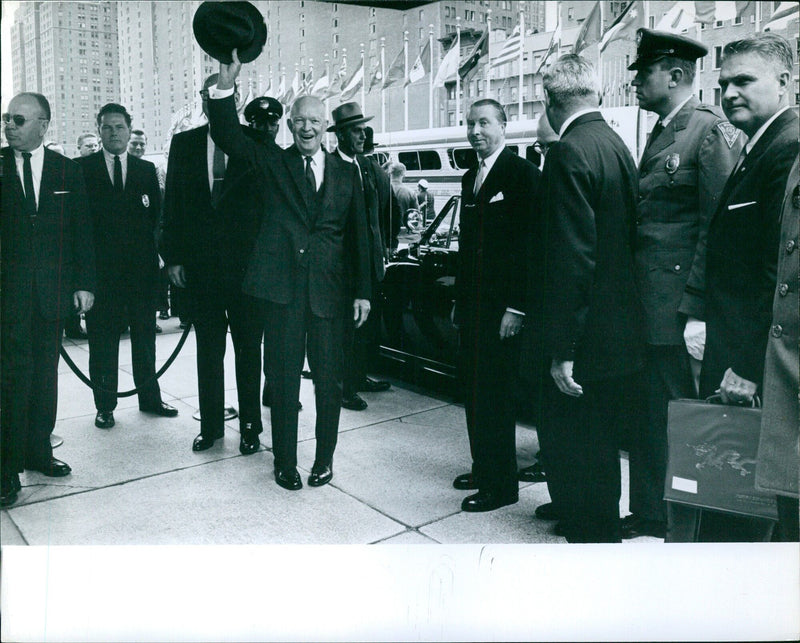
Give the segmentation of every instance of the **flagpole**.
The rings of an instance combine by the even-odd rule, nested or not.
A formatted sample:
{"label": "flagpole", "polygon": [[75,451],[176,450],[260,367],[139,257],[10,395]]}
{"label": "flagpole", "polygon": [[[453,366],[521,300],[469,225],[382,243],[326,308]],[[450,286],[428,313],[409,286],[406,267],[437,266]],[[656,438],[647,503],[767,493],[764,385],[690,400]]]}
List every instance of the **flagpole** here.
{"label": "flagpole", "polygon": [[460,96],[461,88],[459,68],[460,68],[460,33],[461,29],[460,22],[460,17],[456,17],[456,26],[457,40],[456,38],[457,54],[458,54],[456,68],[456,96],[455,125],[459,127],[461,123],[460,106]]}
{"label": "flagpole", "polygon": [[428,103],[429,110],[428,127],[433,129],[433,53],[434,51],[433,44],[434,26],[431,22],[429,25],[429,57],[430,59],[429,64],[430,68],[429,72],[429,98]]}
{"label": "flagpole", "polygon": [[521,121],[523,116],[523,65],[524,43],[525,32],[524,27],[524,13],[520,7],[519,18],[521,45],[519,51],[519,68],[518,91],[518,120]]}
{"label": "flagpole", "polygon": [[490,7],[487,11],[487,47],[486,54],[487,52],[486,63],[486,83],[485,98],[492,98],[491,89],[491,48],[490,44],[491,40],[491,17],[492,11]]}
{"label": "flagpole", "polygon": [[[366,93],[366,78],[363,77],[361,87],[361,106],[362,110],[366,111],[365,101]],[[363,74],[365,59],[365,47],[364,43],[360,43],[360,54],[362,73]]]}
{"label": "flagpole", "polygon": [[381,52],[380,56],[381,72],[381,129],[382,133],[386,131],[385,114],[385,91],[383,85],[383,81],[385,77],[385,37],[381,37]]}
{"label": "flagpole", "polygon": [[756,1],[754,8],[754,20],[755,32],[758,33],[761,27],[761,3]]}
{"label": "flagpole", "polygon": [[601,103],[603,98],[605,85],[604,82],[605,76],[603,52],[600,48],[600,43],[602,39],[602,35],[604,32],[604,2],[601,0],[599,2],[599,11],[600,27],[599,31],[600,35],[600,39],[597,44],[598,48],[598,57],[599,77],[600,93]]}
{"label": "flagpole", "polygon": [[[408,104],[409,96],[408,83],[404,82],[404,130],[408,131]],[[408,70],[408,31],[404,30],[404,68],[406,77],[403,81],[407,80]]]}

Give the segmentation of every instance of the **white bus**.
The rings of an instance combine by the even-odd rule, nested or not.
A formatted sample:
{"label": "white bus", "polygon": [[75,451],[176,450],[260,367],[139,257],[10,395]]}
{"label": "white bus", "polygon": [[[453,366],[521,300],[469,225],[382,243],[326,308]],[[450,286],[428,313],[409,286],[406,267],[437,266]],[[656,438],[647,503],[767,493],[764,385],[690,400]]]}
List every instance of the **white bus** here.
{"label": "white bus", "polygon": [[[400,162],[407,168],[405,182],[414,185],[421,179],[426,178],[440,208],[450,196],[460,193],[460,179],[471,166],[477,165],[476,156],[467,139],[465,126],[380,133],[375,133],[375,155],[382,165],[388,162]],[[606,120],[623,140],[635,159],[638,159],[646,141],[644,124],[639,122],[641,112],[636,106],[600,109]],[[506,146],[514,152],[541,167],[542,159],[534,148],[538,120],[509,121],[506,128]]]}

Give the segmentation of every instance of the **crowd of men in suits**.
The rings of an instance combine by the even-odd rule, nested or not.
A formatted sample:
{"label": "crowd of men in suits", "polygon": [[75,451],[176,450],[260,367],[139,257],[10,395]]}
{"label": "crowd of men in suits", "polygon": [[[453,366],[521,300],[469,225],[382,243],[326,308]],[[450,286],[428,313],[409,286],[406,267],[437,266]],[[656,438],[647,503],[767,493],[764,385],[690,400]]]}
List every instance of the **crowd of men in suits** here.
{"label": "crowd of men in suits", "polygon": [[[452,486],[476,492],[462,502],[464,512],[490,511],[518,501],[518,481],[546,479],[552,502],[537,508],[536,517],[552,520],[569,543],[615,542],[645,534],[673,540],[759,540],[765,522],[710,513],[699,530],[697,511],[662,500],[667,458],[667,407],[670,400],[720,394],[725,403],[748,403],[759,393],[765,396],[765,427],[758,479],[778,497],[780,539],[797,540],[797,305],[796,267],[798,118],[789,105],[793,51],[779,35],[761,34],[725,45],[720,76],[722,109],[700,103],[691,93],[697,59],[707,54],[705,45],[680,36],[640,29],[633,84],[642,108],[659,115],[639,164],[599,112],[599,94],[592,65],[577,54],[562,56],[544,76],[546,111],[539,122],[544,171],[505,148],[506,113],[494,99],[473,102],[466,117],[468,137],[480,163],[462,177],[459,262],[452,320],[461,337],[459,361],[472,465]],[[209,124],[173,137],[163,193],[154,166],[128,150],[132,119],[123,106],[107,104],[96,117],[102,149],[84,154],[75,163],[42,147],[51,109],[43,96],[26,92],[13,98],[4,119],[9,147],[3,150],[2,496],[4,506],[15,502],[25,468],[53,476],[69,475],[69,466],[53,457],[49,440],[55,421],[58,352],[64,323],[75,312],[86,314],[97,427],[114,427],[120,330],[130,325],[134,378],[142,412],[171,417],[178,411],[162,401],[154,370],[159,254],[196,330],[201,429],[191,448],[203,452],[224,436],[224,351],[230,328],[235,354],[242,455],[257,452],[263,430],[259,400],[270,405],[275,483],[290,491],[302,488],[296,450],[301,370],[307,357],[314,383],[316,452],[308,484],[317,487],[331,481],[341,408],[366,408],[357,392],[389,388],[365,375],[370,354],[378,343],[380,287],[389,253],[395,192],[383,170],[365,154],[369,120],[355,102],[339,105],[328,128],[323,102],[308,95],[295,100],[286,121],[294,142],[287,150],[274,144],[283,107],[267,97],[248,107],[251,128],[238,122],[236,79],[242,66],[235,52],[199,90]],[[525,371],[542,451],[536,470],[517,470],[512,386],[519,371]],[[630,453],[630,515],[619,519],[621,447]],[[335,154],[321,146],[326,129],[338,138]],[[764,387],[766,377],[776,378],[785,394]]]}

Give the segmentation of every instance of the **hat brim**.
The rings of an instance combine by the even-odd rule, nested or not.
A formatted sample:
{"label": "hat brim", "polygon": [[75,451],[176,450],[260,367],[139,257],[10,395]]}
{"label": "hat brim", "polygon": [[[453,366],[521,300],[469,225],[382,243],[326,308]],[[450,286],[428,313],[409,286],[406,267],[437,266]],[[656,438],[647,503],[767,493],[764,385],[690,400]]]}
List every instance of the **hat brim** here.
{"label": "hat brim", "polygon": [[327,128],[327,132],[333,132],[338,129],[342,129],[351,126],[368,122],[372,120],[375,116],[368,116],[366,117],[362,117],[351,119],[332,125]]}
{"label": "hat brim", "polygon": [[[240,63],[249,63],[256,59],[262,52],[267,39],[267,28],[262,15],[256,7],[249,2],[203,2],[198,8],[193,19],[193,29],[196,40],[203,51],[213,58],[225,64],[233,63],[232,52],[236,48]],[[218,25],[230,17],[232,11],[237,13],[252,26],[252,38],[246,42],[227,42],[220,40]]]}

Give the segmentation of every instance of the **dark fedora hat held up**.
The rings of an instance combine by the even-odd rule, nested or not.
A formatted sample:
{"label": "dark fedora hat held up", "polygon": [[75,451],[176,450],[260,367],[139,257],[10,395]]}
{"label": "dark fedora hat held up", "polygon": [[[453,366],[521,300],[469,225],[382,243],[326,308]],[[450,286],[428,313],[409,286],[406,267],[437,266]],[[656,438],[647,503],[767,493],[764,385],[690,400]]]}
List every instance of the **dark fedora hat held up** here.
{"label": "dark fedora hat held up", "polygon": [[267,36],[267,28],[262,15],[251,2],[203,2],[196,11],[193,20],[193,29],[195,37],[200,47],[213,58],[229,65],[232,61],[232,51],[236,48],[240,62],[247,63],[256,59],[260,54],[266,42]]}

